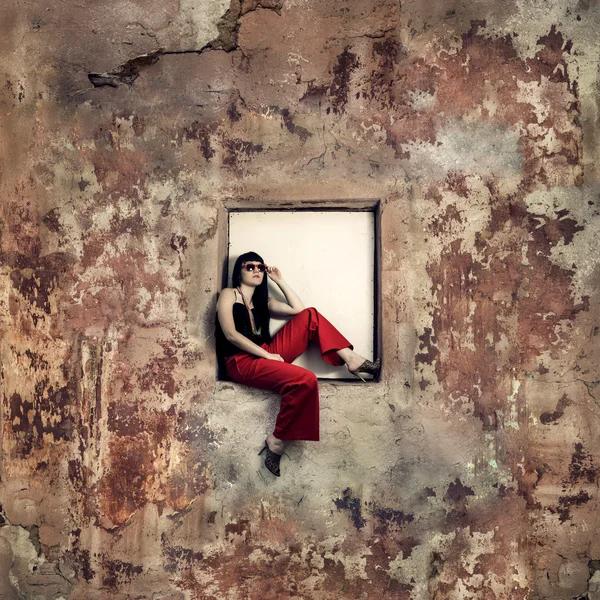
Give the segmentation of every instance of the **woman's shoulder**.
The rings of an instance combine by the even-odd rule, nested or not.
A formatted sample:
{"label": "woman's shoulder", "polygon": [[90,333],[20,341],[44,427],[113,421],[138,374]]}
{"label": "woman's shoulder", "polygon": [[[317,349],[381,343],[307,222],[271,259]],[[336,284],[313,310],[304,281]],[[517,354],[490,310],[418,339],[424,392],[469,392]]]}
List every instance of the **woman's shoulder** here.
{"label": "woman's shoulder", "polygon": [[235,288],[224,288],[219,292],[218,301],[220,303],[227,302],[227,303],[231,302],[234,303],[236,299],[235,292]]}

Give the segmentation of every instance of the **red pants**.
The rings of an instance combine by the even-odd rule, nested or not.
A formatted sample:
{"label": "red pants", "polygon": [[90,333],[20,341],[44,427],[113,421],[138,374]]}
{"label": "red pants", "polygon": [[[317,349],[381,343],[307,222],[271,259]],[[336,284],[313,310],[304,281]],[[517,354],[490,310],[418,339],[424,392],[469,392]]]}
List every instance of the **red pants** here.
{"label": "red pants", "polygon": [[310,340],[316,341],[319,345],[322,359],[333,366],[339,366],[344,364],[335,351],[347,347],[353,349],[352,344],[326,319],[314,308],[307,308],[288,321],[273,337],[271,343],[261,345],[267,352],[281,355],[285,362],[262,358],[243,352],[227,357],[226,364],[231,379],[237,382],[261,389],[267,389],[282,394],[281,406],[277,417],[274,437],[283,440],[319,440],[319,396],[316,376],[309,370],[289,363],[306,350]]}

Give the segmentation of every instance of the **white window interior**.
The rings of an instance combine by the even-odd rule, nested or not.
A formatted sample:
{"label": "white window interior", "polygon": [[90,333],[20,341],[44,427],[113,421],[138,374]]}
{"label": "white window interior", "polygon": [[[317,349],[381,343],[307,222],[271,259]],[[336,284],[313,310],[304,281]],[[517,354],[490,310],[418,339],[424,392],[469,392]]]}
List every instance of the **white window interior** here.
{"label": "white window interior", "polygon": [[[351,342],[358,353],[373,361],[374,324],[374,305],[374,212],[356,211],[231,211],[229,215],[229,287],[234,264],[239,255],[249,251],[256,251],[269,266],[278,266],[284,279],[298,295],[306,307],[315,307],[325,317]],[[346,367],[332,367],[322,360],[315,343],[311,343],[308,350],[293,362],[312,371],[321,379],[351,378]],[[285,298],[275,283],[269,279],[269,295],[284,302]],[[289,319],[277,319],[271,318],[271,335],[275,334]]]}

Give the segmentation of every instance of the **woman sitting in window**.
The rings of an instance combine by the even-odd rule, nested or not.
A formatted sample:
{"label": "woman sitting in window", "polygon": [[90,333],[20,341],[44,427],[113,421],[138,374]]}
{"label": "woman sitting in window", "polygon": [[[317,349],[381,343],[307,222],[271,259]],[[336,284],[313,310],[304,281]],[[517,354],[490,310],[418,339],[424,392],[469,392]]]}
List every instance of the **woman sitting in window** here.
{"label": "woman sitting in window", "polygon": [[[271,390],[283,395],[274,432],[267,436],[262,452],[266,451],[265,466],[276,476],[280,475],[279,464],[286,440],[319,440],[319,396],[316,376],[308,370],[290,363],[306,350],[310,339],[319,344],[322,359],[330,365],[339,366],[346,364],[349,371],[364,380],[359,373],[367,373],[377,376],[380,370],[380,359],[373,363],[353,351],[353,346],[333,325],[314,308],[305,308],[296,294],[284,280],[278,268],[273,266],[268,267],[256,252],[248,252],[237,258],[232,275],[232,287],[223,289],[218,299],[216,326],[217,354],[232,380],[257,388]],[[279,317],[294,316],[271,338],[269,331],[270,316]],[[268,297],[268,277],[277,284],[285,296],[287,304]]]}

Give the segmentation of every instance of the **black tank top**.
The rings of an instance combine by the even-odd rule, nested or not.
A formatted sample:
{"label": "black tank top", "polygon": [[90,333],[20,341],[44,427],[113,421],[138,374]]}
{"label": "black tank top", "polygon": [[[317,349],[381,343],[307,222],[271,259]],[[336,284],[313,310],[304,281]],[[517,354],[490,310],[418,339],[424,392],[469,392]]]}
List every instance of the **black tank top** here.
{"label": "black tank top", "polygon": [[[236,330],[258,345],[271,342],[269,332],[265,331],[266,327],[258,311],[254,307],[252,310],[256,328],[261,332],[257,335],[253,334],[247,309],[244,304],[237,302],[233,304],[233,314]],[[244,351],[227,339],[220,325],[218,315],[216,317],[216,328],[215,330],[217,357],[224,358]]]}

